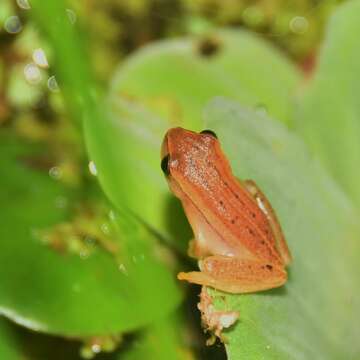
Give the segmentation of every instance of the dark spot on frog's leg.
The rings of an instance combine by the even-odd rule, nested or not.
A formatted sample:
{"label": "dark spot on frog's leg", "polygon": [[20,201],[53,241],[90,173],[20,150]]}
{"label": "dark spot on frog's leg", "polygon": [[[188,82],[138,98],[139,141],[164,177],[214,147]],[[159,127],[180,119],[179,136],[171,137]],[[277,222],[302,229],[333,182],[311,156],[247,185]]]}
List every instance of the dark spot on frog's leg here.
{"label": "dark spot on frog's leg", "polygon": [[256,218],[256,214],[252,212],[251,215],[254,219]]}
{"label": "dark spot on frog's leg", "polygon": [[231,222],[233,224],[235,224],[235,219],[232,219]]}
{"label": "dark spot on frog's leg", "polygon": [[267,263],[266,268],[271,271],[273,267],[271,267],[273,266],[268,264]]}
{"label": "dark spot on frog's leg", "polygon": [[219,201],[220,205],[223,205],[224,204],[222,200]]}

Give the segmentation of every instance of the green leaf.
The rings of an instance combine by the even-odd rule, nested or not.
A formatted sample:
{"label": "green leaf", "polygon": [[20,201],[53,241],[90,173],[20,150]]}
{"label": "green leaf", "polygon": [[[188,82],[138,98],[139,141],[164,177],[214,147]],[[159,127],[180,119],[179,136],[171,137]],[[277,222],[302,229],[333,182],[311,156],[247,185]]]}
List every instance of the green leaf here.
{"label": "green leaf", "polygon": [[357,213],[350,202],[317,161],[312,158],[301,140],[278,122],[227,100],[218,99],[207,107],[205,114],[208,126],[216,132],[230,161],[235,175],[243,179],[254,179],[269,198],[278,215],[294,259],[289,269],[289,279],[284,287],[260,293],[245,295],[227,295],[222,299],[223,293],[214,291],[217,308],[240,311],[239,322],[227,332],[228,343],[226,347],[230,359],[357,359],[360,355],[358,320],[360,315],[359,248],[358,238],[360,231]]}
{"label": "green leaf", "polygon": [[339,7],[329,22],[324,42],[322,46],[319,58],[319,63],[313,77],[303,91],[298,102],[295,114],[297,128],[311,149],[321,160],[326,167],[354,201],[355,205],[360,206],[360,188],[358,184],[360,173],[359,163],[360,159],[360,103],[358,97],[360,90],[360,49],[358,45],[358,35],[360,31],[360,24],[358,15],[360,11],[360,1],[350,1]]}
{"label": "green leaf", "polygon": [[[62,253],[58,252],[42,242],[41,231],[69,219],[70,213],[69,209],[59,204],[70,203],[75,200],[71,193],[59,182],[51,178],[47,172],[32,169],[41,148],[35,152],[28,146],[3,135],[0,142],[2,171],[0,183],[2,189],[0,201],[2,217],[2,225],[0,229],[0,261],[2,268],[0,275],[0,312],[17,322],[34,330],[69,336],[85,336],[107,334],[135,329],[164,316],[179,303],[179,295],[171,275],[159,261],[155,262],[144,246],[127,247],[120,258],[126,261],[130,257],[136,264],[125,271],[111,254],[100,248],[96,249],[88,258],[82,259],[79,254]],[[119,232],[114,232],[114,238],[121,236],[133,244],[152,243],[150,235],[129,230],[122,227]],[[159,291],[153,291],[153,279],[157,279]]]}
{"label": "green leaf", "polygon": [[121,66],[113,82],[113,93],[134,97],[154,108],[161,114],[184,127],[202,131],[202,110],[207,101],[216,96],[227,96],[238,100],[247,105],[264,107],[273,115],[285,122],[289,122],[290,106],[290,98],[299,79],[299,74],[296,68],[282,56],[279,52],[255,35],[244,31],[223,30],[210,33],[207,37],[165,41],[147,47],[139,51]]}

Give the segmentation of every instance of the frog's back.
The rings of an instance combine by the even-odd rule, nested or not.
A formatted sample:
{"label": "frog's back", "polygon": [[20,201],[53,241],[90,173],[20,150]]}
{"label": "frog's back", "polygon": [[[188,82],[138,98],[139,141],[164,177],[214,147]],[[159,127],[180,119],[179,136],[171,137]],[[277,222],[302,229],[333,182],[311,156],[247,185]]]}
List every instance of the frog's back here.
{"label": "frog's back", "polygon": [[[257,258],[262,258],[269,261],[283,263],[276,249],[274,238],[269,222],[266,216],[246,189],[233,174],[230,166],[220,147],[218,140],[210,135],[203,135],[189,132],[174,142],[170,164],[171,173],[184,192],[204,217],[209,225],[227,246],[232,249],[234,256],[240,257],[245,254],[251,254]],[[244,252],[244,246],[248,251]]]}

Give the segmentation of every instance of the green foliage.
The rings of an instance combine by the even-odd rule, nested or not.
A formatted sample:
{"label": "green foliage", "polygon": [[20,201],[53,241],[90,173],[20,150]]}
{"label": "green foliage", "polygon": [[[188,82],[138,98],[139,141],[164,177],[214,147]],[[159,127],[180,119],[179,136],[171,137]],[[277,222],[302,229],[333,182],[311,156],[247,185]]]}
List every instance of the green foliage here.
{"label": "green foliage", "polygon": [[[202,112],[205,105],[213,96],[226,95],[261,110],[266,109],[287,123],[290,110],[290,97],[299,78],[299,72],[276,51],[258,38],[245,32],[222,31],[211,34],[206,38],[172,41],[165,42],[140,51],[121,66],[114,80],[110,97],[113,118],[105,117],[103,122],[88,124],[93,130],[94,137],[89,136],[89,148],[98,151],[92,153],[99,170],[99,175],[105,190],[116,204],[126,204],[138,215],[178,248],[184,249],[184,240],[191,236],[177,201],[170,196],[159,166],[160,160],[160,146],[164,134],[169,127],[178,125],[195,130],[203,130]],[[217,48],[211,57],[201,56],[199,48],[207,43],[210,47],[213,41]],[[96,156],[100,154],[107,161],[108,167],[99,167],[103,163]],[[123,152],[119,148],[118,143],[123,144]],[[150,110],[139,103],[147,104]],[[267,71],[269,65],[274,72]],[[253,76],[254,71],[261,80]],[[120,95],[126,95],[125,99]],[[125,175],[123,169],[127,169]]]}
{"label": "green foliage", "polygon": [[[30,167],[41,161],[39,154],[40,148],[34,155],[29,151],[29,147],[13,139],[1,136],[1,162],[7,170],[1,178],[1,186],[8,191],[1,194],[2,214],[3,223],[0,229],[0,261],[2,265],[0,292],[0,311],[17,322],[34,329],[67,336],[87,336],[111,333],[133,329],[150,322],[159,317],[174,307],[179,298],[175,287],[164,269],[153,263],[144,246],[133,247],[140,241],[148,241],[150,235],[138,230],[135,225],[119,230],[119,217],[115,215],[115,224],[103,222],[105,226],[113,227],[112,236],[115,242],[122,238],[131,238],[132,243],[128,246],[121,243],[122,248],[116,260],[114,255],[98,247],[85,259],[80,251],[65,253],[61,244],[62,239],[55,238],[46,244],[42,232],[50,227],[63,222],[69,218],[71,212],[68,206],[62,205],[76,201],[73,195],[58,181],[51,178],[46,171],[35,170]],[[151,277],[164,282],[164,293],[150,291]],[[146,286],[136,287],[143,274]],[[133,271],[130,259],[139,262]],[[124,271],[119,270],[119,265],[123,265]],[[147,311],[150,305],[152,312]]]}
{"label": "green foliage", "polygon": [[301,140],[278,123],[266,116],[244,108],[234,103],[220,99],[207,106],[205,115],[208,127],[215,130],[231,163],[236,177],[254,179],[268,196],[278,215],[294,259],[289,270],[289,280],[283,288],[250,295],[227,295],[225,299],[220,298],[221,293],[215,292],[218,308],[239,310],[240,322],[226,334],[229,342],[227,350],[230,359],[292,359],[313,358],[320,359],[357,358],[360,354],[360,348],[355,340],[358,336],[357,323],[353,320],[359,317],[360,272],[359,267],[358,236],[360,229],[357,219],[358,215],[350,201],[317,161],[313,159]]}
{"label": "green foliage", "polygon": [[360,9],[360,2],[352,1],[342,6],[331,19],[324,42],[322,46],[316,73],[302,91],[299,97],[296,114],[296,128],[302,135],[309,146],[321,159],[327,168],[352,198],[356,206],[360,207],[360,188],[358,182],[360,170],[357,165],[360,160],[360,144],[359,140],[360,128],[359,118],[360,114],[360,103],[358,97],[360,89],[360,53],[356,34],[360,33],[360,25],[358,16]]}
{"label": "green foliage", "polygon": [[280,120],[288,122],[291,104],[289,100],[299,79],[299,72],[290,62],[257,36],[247,32],[223,30],[209,33],[208,35],[181,40],[166,41],[140,51],[128,61],[122,65],[113,83],[113,91],[120,95],[134,97],[156,110],[170,121],[195,130],[202,129],[202,110],[208,100],[215,96],[228,96],[250,106],[268,107],[270,112]]}
{"label": "green foliage", "polygon": [[[255,111],[245,110],[223,100],[211,106],[206,113],[207,126],[218,132],[233,165],[236,175],[257,180],[270,198],[278,212],[295,259],[290,269],[290,279],[285,289],[270,291],[263,294],[226,296],[225,302],[217,300],[219,308],[240,310],[241,320],[227,335],[229,343],[227,350],[230,359],[247,358],[336,358],[340,357],[357,358],[360,349],[351,345],[357,336],[356,325],[352,319],[359,305],[356,299],[360,290],[356,280],[359,274],[356,265],[359,260],[356,256],[358,228],[356,221],[358,215],[351,201],[312,156],[299,138],[271,120]],[[161,117],[173,119],[173,123],[199,130],[202,125],[193,123],[194,119],[198,121],[205,102],[215,93],[230,96],[256,108],[256,103],[261,103],[272,117],[280,117],[292,103],[295,83],[299,84],[297,71],[283,66],[288,82],[279,81],[281,69],[269,73],[266,85],[260,81],[258,87],[252,77],[240,76],[269,66],[277,54],[270,51],[266,56],[244,56],[243,62],[238,60],[238,55],[235,51],[229,55],[229,63],[222,63],[220,59],[227,54],[226,42],[222,39],[224,32],[208,36],[224,46],[212,57],[202,59],[196,50],[200,40],[168,42],[141,51],[120,69],[113,87],[118,94],[130,97],[132,108],[139,108],[138,101],[146,104]],[[130,127],[129,117],[124,114],[124,104],[117,103],[119,122]],[[142,146],[137,153],[137,158],[153,163],[148,157],[151,147],[147,146],[147,151]],[[240,33],[232,36],[231,48],[235,48],[237,43],[248,36]],[[325,112],[327,104],[315,104],[316,98],[312,99],[310,108]],[[141,108],[132,124],[136,124],[137,132],[145,110]],[[352,27],[342,28],[340,24],[337,28],[344,38],[350,36]],[[278,91],[271,90],[288,84],[286,100]],[[264,51],[263,45],[252,38],[249,49],[258,47]],[[146,212],[133,208],[155,227],[158,223],[146,217]],[[148,114],[145,128],[154,127],[154,118]],[[334,69],[331,76],[324,74],[325,79],[338,78]],[[308,123],[321,129],[314,117]],[[255,88],[256,102],[248,95]],[[263,85],[269,92],[267,97],[260,89]],[[237,80],[236,91],[232,84],[232,77]],[[247,46],[240,47],[246,55]],[[177,111],[168,111],[172,105]],[[224,82],[230,85],[223,90]],[[354,56],[349,56],[348,61],[353,61]],[[231,68],[226,64],[232,64],[237,69]],[[352,52],[357,48],[350,44]],[[333,86],[327,91],[336,91]],[[341,107],[346,107],[340,98]],[[286,119],[291,122],[291,113]],[[348,77],[350,83],[356,79]],[[328,126],[328,133],[334,130]],[[334,294],[334,288],[341,289]],[[348,304],[344,313],[344,303]]]}
{"label": "green foliage", "polygon": [[[249,295],[225,295],[214,290],[212,294],[217,308],[240,311],[240,321],[225,333],[228,340],[226,348],[229,359],[334,359],[341,358],[354,359],[360,356],[356,319],[360,308],[358,222],[359,188],[356,182],[359,147],[356,140],[359,112],[356,96],[359,61],[356,39],[359,28],[356,15],[360,9],[359,1],[352,1],[340,8],[330,21],[317,72],[305,85],[299,70],[267,42],[250,32],[233,30],[216,30],[180,40],[169,40],[144,48],[124,62],[114,76],[108,99],[104,97],[95,82],[84,49],[86,44],[68,18],[63,1],[47,1],[33,0],[31,14],[52,48],[58,81],[67,107],[89,157],[96,169],[97,177],[90,179],[83,169],[76,175],[80,184],[71,188],[58,178],[47,161],[51,156],[43,145],[21,141],[9,131],[2,131],[0,138],[1,185],[0,202],[2,217],[0,232],[0,312],[16,322],[33,330],[87,340],[89,344],[82,352],[90,357],[94,335],[104,349],[113,350],[118,343],[110,343],[124,332],[136,331],[136,339],[108,357],[112,359],[187,359],[192,357],[179,334],[190,330],[182,322],[183,314],[177,310],[181,298],[173,271],[190,265],[182,260],[191,232],[178,202],[169,192],[159,166],[161,141],[166,129],[178,125],[196,130],[208,127],[216,131],[237,177],[254,179],[269,197],[278,214],[294,257],[288,283],[280,289]],[[24,353],[17,328],[0,318],[0,358],[17,359]],[[82,203],[88,203],[95,215],[89,220],[84,210],[75,210]],[[86,244],[87,235],[95,236],[95,243]],[[257,18],[253,8],[246,21]],[[217,95],[231,99],[219,98],[207,105]]]}

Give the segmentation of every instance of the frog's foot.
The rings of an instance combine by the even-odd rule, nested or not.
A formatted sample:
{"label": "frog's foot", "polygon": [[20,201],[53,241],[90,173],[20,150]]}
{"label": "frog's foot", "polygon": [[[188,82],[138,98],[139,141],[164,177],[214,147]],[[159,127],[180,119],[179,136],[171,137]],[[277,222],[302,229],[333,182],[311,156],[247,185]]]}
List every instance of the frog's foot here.
{"label": "frog's foot", "polygon": [[222,334],[223,329],[227,328],[234,324],[237,320],[240,314],[236,311],[220,311],[216,310],[213,304],[213,300],[211,296],[208,292],[206,286],[203,286],[201,290],[200,297],[200,301],[198,304],[198,308],[201,312],[201,316],[202,324],[205,330],[211,333],[212,335],[207,341],[207,345],[212,345],[216,341],[216,337],[220,337],[221,341],[226,342]]}
{"label": "frog's foot", "polygon": [[278,287],[284,284],[287,279],[287,273],[282,267],[262,261],[250,260],[244,260],[233,257],[215,255],[217,256],[211,256],[199,261],[200,272],[178,273],[178,280],[185,280],[192,283],[208,286],[220,290],[231,293],[246,293],[260,291]]}

